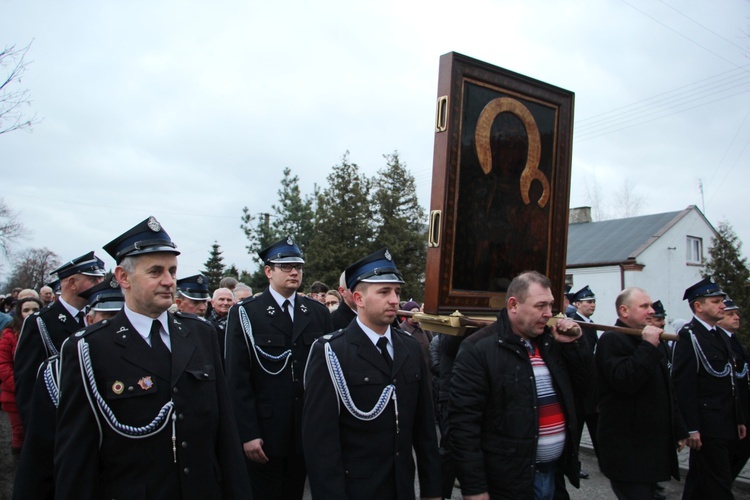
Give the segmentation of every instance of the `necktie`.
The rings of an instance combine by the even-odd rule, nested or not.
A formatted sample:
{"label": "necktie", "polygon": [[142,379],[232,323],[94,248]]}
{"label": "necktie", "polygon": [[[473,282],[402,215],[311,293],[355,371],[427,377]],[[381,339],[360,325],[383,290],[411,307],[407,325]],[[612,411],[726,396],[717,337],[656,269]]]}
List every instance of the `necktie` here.
{"label": "necktie", "polygon": [[286,315],[288,318],[290,323],[293,324],[293,320],[291,314],[290,307],[291,309],[291,304],[289,300],[285,300],[282,306],[283,311]]}
{"label": "necktie", "polygon": [[376,346],[380,349],[381,353],[389,368],[392,368],[393,361],[389,353],[387,348],[388,344],[388,340],[385,336],[378,339]]}
{"label": "necktie", "polygon": [[171,353],[165,344],[160,334],[160,321],[154,320],[150,331],[151,347],[153,352],[163,361],[167,362],[171,367]]}
{"label": "necktie", "polygon": [[79,311],[76,315],[76,319],[79,325],[83,328],[86,326],[84,320],[85,315],[83,311]]}

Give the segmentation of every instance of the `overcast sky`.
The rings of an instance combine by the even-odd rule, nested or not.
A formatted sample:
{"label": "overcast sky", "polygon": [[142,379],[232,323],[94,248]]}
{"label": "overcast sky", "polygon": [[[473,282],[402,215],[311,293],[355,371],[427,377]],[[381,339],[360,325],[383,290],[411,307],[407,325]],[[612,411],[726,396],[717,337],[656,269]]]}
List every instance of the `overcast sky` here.
{"label": "overcast sky", "polygon": [[[17,212],[32,234],[16,247],[49,247],[65,261],[93,249],[113,268],[114,262],[100,247],[151,214],[158,218],[181,250],[179,278],[201,270],[214,240],[222,246],[226,263],[253,269],[239,224],[243,205],[255,213],[268,211],[277,198],[283,167],[290,167],[306,193],[321,184],[345,151],[370,176],[385,165],[382,155],[397,149],[416,179],[421,203],[429,205],[439,55],[455,51],[575,92],[575,116],[571,207],[589,204],[587,188],[598,187],[604,209],[614,210],[616,192],[628,182],[643,200],[641,214],[677,211],[695,203],[715,226],[726,218],[746,243],[750,237],[748,192],[750,147],[750,0],[623,0],[410,2],[298,1],[85,1],[69,2],[0,0],[0,44],[24,46],[33,40],[22,85],[31,91],[30,111],[42,120],[32,130],[0,135],[0,196]],[[6,263],[0,271],[1,282],[11,267]]]}

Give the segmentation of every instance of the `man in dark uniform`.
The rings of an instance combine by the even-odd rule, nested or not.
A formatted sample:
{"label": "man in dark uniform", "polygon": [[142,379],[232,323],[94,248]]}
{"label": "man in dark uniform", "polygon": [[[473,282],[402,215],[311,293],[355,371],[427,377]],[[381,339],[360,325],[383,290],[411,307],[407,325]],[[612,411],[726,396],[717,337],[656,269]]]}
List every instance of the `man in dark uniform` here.
{"label": "man in dark uniform", "polygon": [[[725,306],[725,317],[716,324],[726,333],[732,352],[735,377],[735,384],[740,408],[747,421],[750,411],[750,376],[748,369],[750,358],[747,352],[737,336],[740,328],[740,320],[739,309],[733,300],[728,298],[724,300]],[[750,457],[750,438],[741,439],[732,459],[732,480],[736,479]]]}
{"label": "man in dark uniform", "polygon": [[123,289],[125,308],[112,319],[87,328],[65,343],[61,356],[62,372],[55,447],[55,499],[132,498],[169,499],[249,498],[250,491],[221,364],[215,329],[194,315],[166,312],[173,302],[178,250],[155,218],[150,217],[103,247],[116,261],[115,276]]}
{"label": "man in dark uniform", "polygon": [[19,412],[24,426],[28,426],[33,389],[40,365],[48,358],[58,354],[64,340],[86,325],[84,309],[88,301],[78,295],[101,282],[105,273],[103,260],[97,258],[93,251],[67,262],[50,273],[56,274],[61,284],[61,294],[58,300],[25,321],[20,335],[14,361],[14,374],[16,386],[16,396]]}
{"label": "man in dark uniform", "polygon": [[731,347],[725,334],[714,327],[724,316],[724,292],[708,277],[686,289],[683,299],[688,301],[695,317],[679,331],[679,340],[674,346],[672,376],[680,410],[690,435],[687,444],[691,448],[688,474],[683,494],[683,499],[733,499],[731,489],[732,480],[731,469],[732,456],[741,439],[745,438],[745,420],[739,408],[735,386]]}
{"label": "man in dark uniform", "polygon": [[650,296],[640,288],[631,287],[621,291],[616,300],[617,326],[641,330],[642,336],[638,337],[615,331],[606,331],[599,340],[596,354],[597,382],[600,399],[599,441],[600,445],[599,461],[602,471],[610,480],[613,491],[619,499],[651,499],[655,497],[657,482],[680,478],[677,451],[684,448],[687,432],[676,406],[665,353],[660,347],[662,329],[648,323],[653,312]]}
{"label": "man in dark uniform", "polygon": [[[45,361],[40,368],[40,374],[37,378],[30,407],[30,420],[25,430],[25,441],[15,479],[13,495],[14,500],[52,500],[54,496],[54,448],[56,413],[59,400],[59,356],[53,356]],[[112,278],[82,292],[79,296],[87,300],[86,313],[86,323],[91,325],[110,319],[120,311],[124,305],[124,297],[116,278]]]}
{"label": "man in dark uniform", "polygon": [[[587,427],[594,451],[598,456],[597,424],[598,420],[598,413],[595,386],[592,382],[589,392],[583,395],[582,400],[576,401],[578,412],[580,416],[578,424],[579,425],[578,436],[579,444],[585,423]],[[594,293],[587,284],[577,292],[569,294],[575,307],[569,316],[573,320],[593,323],[591,317],[596,309],[596,298]],[[583,338],[593,357],[598,340],[597,329],[580,324],[583,334]],[[561,488],[560,494],[564,486],[564,480],[558,472],[558,484]],[[581,469],[579,474],[582,479],[589,479],[589,474]],[[563,494],[557,496],[567,498],[567,495]]]}
{"label": "man in dark uniform", "polygon": [[[194,275],[177,280],[177,291],[175,301],[179,311],[194,314],[201,317],[205,316],[207,309],[207,304],[211,297],[209,293],[208,280],[205,275],[199,274]],[[222,342],[219,346],[223,347]]]}
{"label": "man in dark uniform", "polygon": [[651,317],[650,324],[658,328],[664,329],[666,322],[666,312],[664,307],[661,301],[657,300],[658,301],[653,302],[652,306],[654,313]]}
{"label": "man in dark uniform", "polygon": [[302,282],[304,263],[301,252],[290,236],[281,240],[259,252],[270,286],[259,296],[246,299],[231,309],[226,328],[225,364],[229,388],[252,486],[256,499],[302,499],[306,473],[300,432],[303,400],[303,377],[310,348],[316,338],[332,331],[329,311],[323,304],[311,298],[296,294]]}
{"label": "man in dark uniform", "polygon": [[338,288],[339,293],[342,297],[342,301],[337,309],[331,313],[331,317],[333,328],[337,330],[342,329],[347,327],[357,315],[355,311],[356,306],[352,299],[352,292],[346,287],[345,272],[343,272],[340,277],[340,282]]}
{"label": "man in dark uniform", "polygon": [[430,376],[419,343],[403,331],[391,327],[399,306],[400,285],[404,283],[387,249],[383,249],[351,265],[346,271],[346,281],[357,306],[358,316],[349,326],[314,344],[305,378],[306,391],[303,418],[303,440],[312,494],[315,499],[414,499],[414,465],[412,449],[416,456],[422,498],[440,498],[440,467],[430,386]]}

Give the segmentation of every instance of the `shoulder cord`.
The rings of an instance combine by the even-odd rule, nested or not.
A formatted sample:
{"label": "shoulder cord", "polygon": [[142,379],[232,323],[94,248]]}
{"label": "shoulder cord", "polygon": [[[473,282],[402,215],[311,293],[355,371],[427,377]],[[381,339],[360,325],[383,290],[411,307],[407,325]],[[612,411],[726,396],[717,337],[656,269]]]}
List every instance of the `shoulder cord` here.
{"label": "shoulder cord", "polygon": [[722,378],[732,374],[732,369],[731,362],[728,361],[727,364],[721,372],[716,371],[710,364],[707,359],[693,331],[689,329],[692,344],[695,352],[700,363],[709,374],[718,378]]}
{"label": "shoulder cord", "polygon": [[57,369],[58,367],[58,357],[54,356],[48,360],[47,364],[43,373],[43,379],[49,395],[56,409],[59,405],[59,373]]}
{"label": "shoulder cord", "polygon": [[[250,320],[244,307],[240,306],[239,311],[240,321],[243,332],[252,345],[252,350],[248,344],[249,349],[255,356],[259,365],[263,371],[270,375],[279,375],[286,367],[292,354],[291,349],[286,350],[281,355],[275,356],[265,352],[262,348],[256,345]],[[283,365],[277,372],[272,372],[265,368],[260,359],[258,353],[263,356],[264,359],[271,361],[280,361],[285,360]]]}
{"label": "shoulder cord", "polygon": [[47,351],[48,357],[57,356],[59,353],[57,349],[53,343],[51,339],[48,331],[44,322],[40,316],[37,316],[37,323],[40,333],[43,342]]}
{"label": "shoulder cord", "polygon": [[748,372],[748,365],[749,364],[745,363],[741,372],[739,372],[739,373],[735,371],[735,378],[740,379],[744,378],[747,376]]}
{"label": "shoulder cord", "polygon": [[141,427],[135,427],[120,423],[116,418],[112,410],[106,403],[97,388],[90,356],[88,343],[82,338],[77,345],[82,377],[87,391],[91,393],[96,401],[96,405],[113,431],[122,436],[128,438],[139,439],[149,437],[158,433],[168,424],[170,415],[172,419],[172,431],[173,451],[176,438],[175,433],[175,426],[174,403],[171,399],[164,405],[151,423]]}
{"label": "shoulder cord", "polygon": [[391,384],[385,387],[374,407],[370,411],[365,412],[357,408],[352,399],[342,370],[340,364],[336,355],[328,342],[324,347],[328,370],[336,392],[338,396],[337,403],[340,400],[351,415],[360,420],[365,421],[370,421],[379,417],[383,412],[387,406],[389,398],[393,400],[395,413],[396,432],[399,433],[398,409],[395,385]]}

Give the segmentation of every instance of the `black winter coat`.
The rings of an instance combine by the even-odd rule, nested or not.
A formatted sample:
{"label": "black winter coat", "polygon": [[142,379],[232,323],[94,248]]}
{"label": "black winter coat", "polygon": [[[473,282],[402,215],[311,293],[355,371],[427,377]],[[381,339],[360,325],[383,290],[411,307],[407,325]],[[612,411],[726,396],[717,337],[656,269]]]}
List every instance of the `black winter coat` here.
{"label": "black winter coat", "polygon": [[[465,496],[488,492],[492,498],[532,499],[538,435],[538,420],[535,379],[528,353],[519,336],[512,333],[506,310],[502,309],[496,322],[476,332],[462,343],[455,361],[451,383],[449,410],[450,440],[458,478]],[[579,340],[566,344],[556,342],[550,332],[546,331],[537,340],[537,345],[553,379],[554,387],[565,416],[566,439],[565,448],[558,464],[573,485],[578,487],[580,464],[578,459],[577,426],[573,392],[584,392],[593,370],[592,357],[584,342]]]}
{"label": "black winter coat", "polygon": [[[599,397],[598,447],[601,471],[611,480],[644,483],[652,483],[669,480],[670,476],[679,479],[679,471],[676,448],[677,441],[687,437],[687,431],[678,410],[672,389],[664,351],[639,338],[610,330],[599,339],[595,356]],[[617,326],[627,326],[618,321]]]}

